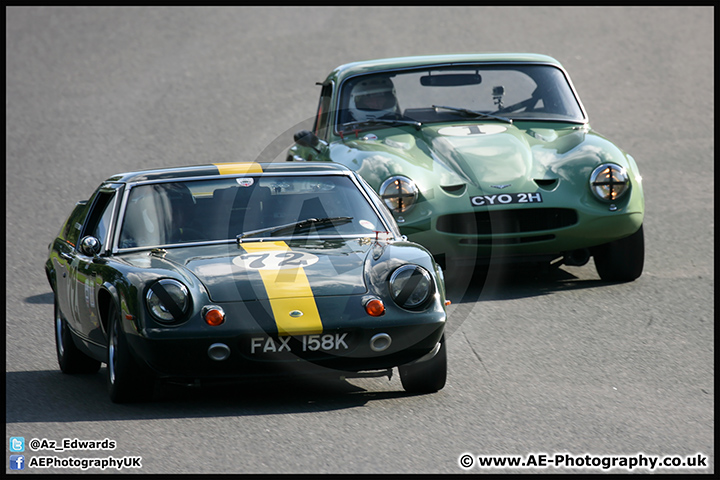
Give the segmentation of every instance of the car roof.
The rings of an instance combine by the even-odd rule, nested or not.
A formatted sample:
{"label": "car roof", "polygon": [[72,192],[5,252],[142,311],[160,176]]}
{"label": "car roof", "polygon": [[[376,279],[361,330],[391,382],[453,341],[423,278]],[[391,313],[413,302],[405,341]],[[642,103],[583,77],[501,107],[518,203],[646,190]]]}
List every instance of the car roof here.
{"label": "car roof", "polygon": [[327,80],[336,79],[341,79],[351,76],[379,71],[412,68],[424,66],[461,64],[468,63],[474,64],[481,63],[535,63],[552,64],[562,69],[562,65],[551,56],[531,53],[486,53],[484,54],[456,54],[398,57],[348,63],[338,67],[331,72]]}
{"label": "car roof", "polygon": [[121,173],[114,175],[107,179],[105,183],[130,183],[174,179],[212,177],[223,175],[268,174],[299,173],[332,174],[351,174],[351,170],[343,165],[334,163],[318,163],[312,162],[306,163],[284,162],[267,163],[245,162],[229,162],[212,164],[152,169]]}

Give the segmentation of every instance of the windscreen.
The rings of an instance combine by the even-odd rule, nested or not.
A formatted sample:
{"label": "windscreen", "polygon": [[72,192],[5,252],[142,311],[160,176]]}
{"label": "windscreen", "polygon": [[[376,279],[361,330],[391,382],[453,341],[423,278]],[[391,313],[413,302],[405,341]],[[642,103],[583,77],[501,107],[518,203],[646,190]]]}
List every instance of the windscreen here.
{"label": "windscreen", "polygon": [[453,115],[449,110],[437,109],[433,106],[447,106],[459,109],[467,109],[506,117],[518,120],[547,120],[584,122],[584,114],[564,73],[559,69],[550,65],[498,64],[497,65],[449,66],[429,69],[386,72],[380,74],[360,75],[347,79],[341,87],[337,121],[339,127],[346,123],[384,119],[414,120],[426,123],[444,121]]}
{"label": "windscreen", "polygon": [[118,248],[150,247],[221,240],[235,240],[240,234],[252,238],[270,238],[370,236],[376,231],[386,230],[376,212],[352,180],[341,175],[304,176],[250,176],[235,178],[173,182],[139,185],[131,189],[127,200]]}

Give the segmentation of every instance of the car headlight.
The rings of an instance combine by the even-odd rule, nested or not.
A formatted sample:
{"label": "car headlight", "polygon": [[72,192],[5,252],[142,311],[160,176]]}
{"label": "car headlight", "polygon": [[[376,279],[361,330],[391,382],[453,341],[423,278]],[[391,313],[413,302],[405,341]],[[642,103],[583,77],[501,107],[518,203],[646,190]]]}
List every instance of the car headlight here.
{"label": "car headlight", "polygon": [[403,176],[394,176],[385,180],[382,184],[379,192],[381,197],[388,208],[392,211],[398,213],[404,213],[410,210],[416,202],[418,195],[418,189],[414,182],[408,178]]}
{"label": "car headlight", "polygon": [[626,194],[630,187],[629,177],[625,168],[615,164],[603,164],[594,169],[590,177],[590,187],[595,196],[599,199],[605,201],[616,201]]}
{"label": "car headlight", "polygon": [[389,281],[390,295],[394,302],[402,308],[410,310],[416,309],[424,307],[431,296],[433,292],[433,281],[428,271],[420,266],[414,265],[405,265],[395,270],[392,274]]}
{"label": "car headlight", "polygon": [[190,308],[190,298],[188,290],[183,284],[173,279],[163,279],[154,283],[148,290],[146,296],[146,302],[148,309],[153,316],[159,321],[167,323],[181,321],[187,314]]}

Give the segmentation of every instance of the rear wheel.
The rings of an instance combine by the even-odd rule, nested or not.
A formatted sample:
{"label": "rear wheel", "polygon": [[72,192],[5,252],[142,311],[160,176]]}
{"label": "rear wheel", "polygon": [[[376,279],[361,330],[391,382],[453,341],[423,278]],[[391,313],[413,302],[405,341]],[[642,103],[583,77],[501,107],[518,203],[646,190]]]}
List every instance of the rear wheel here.
{"label": "rear wheel", "polygon": [[605,281],[622,282],[632,281],[638,278],[642,273],[644,265],[644,239],[643,228],[641,225],[639,230],[635,233],[627,237],[596,247],[592,250],[596,269],[601,279]]}
{"label": "rear wheel", "polygon": [[153,394],[154,378],[140,366],[132,356],[120,323],[120,313],[113,303],[109,311],[108,345],[107,352],[107,369],[109,394],[112,401],[116,403],[125,403],[149,400]]}
{"label": "rear wheel", "polygon": [[439,391],[445,386],[447,374],[447,356],[445,344],[444,334],[439,341],[439,349],[434,357],[426,361],[400,366],[399,369],[400,378],[404,389],[408,392],[417,393],[431,393]]}
{"label": "rear wheel", "polygon": [[57,299],[54,300],[54,320],[56,348],[58,362],[61,372],[68,374],[90,374],[97,373],[100,367],[101,362],[88,356],[80,350],[75,344],[70,330],[59,308]]}

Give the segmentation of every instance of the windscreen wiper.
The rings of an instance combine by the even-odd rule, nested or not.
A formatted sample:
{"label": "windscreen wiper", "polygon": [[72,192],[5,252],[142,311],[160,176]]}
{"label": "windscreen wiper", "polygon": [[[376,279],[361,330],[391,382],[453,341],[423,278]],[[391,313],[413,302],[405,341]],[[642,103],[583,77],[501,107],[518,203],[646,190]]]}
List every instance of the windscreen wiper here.
{"label": "windscreen wiper", "polygon": [[414,126],[418,130],[422,127],[422,123],[417,121],[411,120],[380,118],[376,119],[369,119],[361,121],[354,121],[341,124],[339,126],[342,130],[340,131],[344,132],[354,127],[358,127],[371,126],[376,124],[399,125],[407,125]]}
{"label": "windscreen wiper", "polygon": [[294,232],[312,227],[320,228],[324,228],[328,226],[341,225],[351,222],[354,217],[341,216],[336,217],[329,217],[320,219],[314,218],[310,218],[300,221],[277,226],[260,229],[242,233],[236,237],[238,243],[242,243],[243,239],[259,236],[257,235],[268,234],[271,236],[290,230]]}
{"label": "windscreen wiper", "polygon": [[440,109],[444,109],[454,111],[468,115],[473,116],[479,116],[493,119],[501,121],[512,124],[513,120],[506,117],[497,116],[492,114],[487,113],[464,108],[452,107],[450,106],[432,105],[433,108]]}

